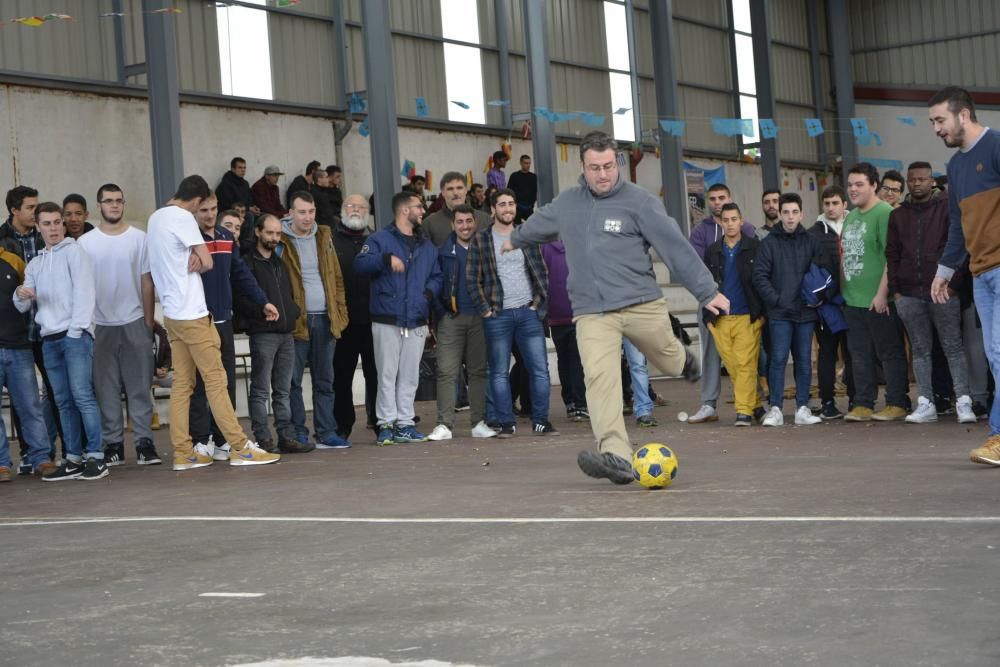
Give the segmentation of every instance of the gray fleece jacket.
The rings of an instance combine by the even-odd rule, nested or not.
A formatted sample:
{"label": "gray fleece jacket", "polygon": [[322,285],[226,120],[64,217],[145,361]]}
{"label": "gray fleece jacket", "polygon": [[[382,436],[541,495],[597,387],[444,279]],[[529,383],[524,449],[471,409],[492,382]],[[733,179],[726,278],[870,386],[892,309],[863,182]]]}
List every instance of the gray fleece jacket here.
{"label": "gray fleece jacket", "polygon": [[563,192],[549,204],[535,211],[528,220],[512,233],[511,242],[514,247],[545,243],[561,239],[565,245],[569,274],[567,285],[574,316],[612,311],[662,298],[663,294],[656,280],[649,251],[651,246],[668,267],[672,279],[684,285],[703,306],[716,295],[717,286],[706,266],[681,232],[677,222],[667,215],[661,201],[642,188],[621,178],[607,195],[594,195],[581,174],[579,185]]}
{"label": "gray fleece jacket", "polygon": [[[94,336],[95,282],[92,265],[87,255],[74,239],[68,237],[50,249],[44,249],[28,263],[25,273],[24,286],[34,290],[37,307],[35,321],[40,327],[41,336],[47,336],[64,332],[71,338],[79,338],[84,331]],[[32,299],[20,299],[15,291],[13,298],[14,306],[22,313],[26,313],[31,309]]]}

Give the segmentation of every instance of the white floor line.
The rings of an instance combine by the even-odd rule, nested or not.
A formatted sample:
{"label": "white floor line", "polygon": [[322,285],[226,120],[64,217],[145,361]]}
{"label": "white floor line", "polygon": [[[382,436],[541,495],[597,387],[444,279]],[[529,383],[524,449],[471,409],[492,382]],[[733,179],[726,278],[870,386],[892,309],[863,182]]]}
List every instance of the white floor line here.
{"label": "white floor line", "polygon": [[262,597],[266,594],[262,593],[238,592],[206,592],[201,594],[197,597],[210,598],[257,598]]}
{"label": "white floor line", "polygon": [[237,517],[215,516],[160,516],[151,517],[55,518],[51,519],[27,517],[0,519],[0,528],[9,527],[83,524],[102,524],[168,522],[221,522],[387,524],[578,524],[614,523],[629,524],[664,523],[668,524],[707,523],[942,523],[969,524],[1000,523],[1000,516],[750,516],[633,517],[524,517],[520,518],[484,517],[394,518],[366,517]]}

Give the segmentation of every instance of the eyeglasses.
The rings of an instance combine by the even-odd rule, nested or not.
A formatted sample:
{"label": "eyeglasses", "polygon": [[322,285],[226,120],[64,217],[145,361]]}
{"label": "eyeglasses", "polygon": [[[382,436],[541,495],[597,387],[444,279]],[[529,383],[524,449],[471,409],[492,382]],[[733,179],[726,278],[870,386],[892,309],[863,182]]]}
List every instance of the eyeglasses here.
{"label": "eyeglasses", "polygon": [[616,162],[600,166],[602,165],[587,165],[587,170],[593,173],[598,173],[603,172],[610,173],[615,171],[619,168]]}
{"label": "eyeglasses", "polygon": [[884,192],[892,194],[899,194],[902,192],[902,188],[895,188],[888,186],[884,185],[880,188]]}
{"label": "eyeglasses", "polygon": [[349,204],[345,204],[344,207],[345,209],[350,210],[366,211],[370,209],[367,205]]}
{"label": "eyeglasses", "polygon": [[100,200],[100,204],[111,206],[114,205],[119,206],[124,204],[125,200],[121,198],[116,199],[106,199]]}

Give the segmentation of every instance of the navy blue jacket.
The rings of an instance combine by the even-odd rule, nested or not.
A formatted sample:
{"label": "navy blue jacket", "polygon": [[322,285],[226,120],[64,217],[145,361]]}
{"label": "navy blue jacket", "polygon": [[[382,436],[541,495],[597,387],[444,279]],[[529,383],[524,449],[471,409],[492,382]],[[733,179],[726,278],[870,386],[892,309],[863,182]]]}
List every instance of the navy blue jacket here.
{"label": "navy blue jacket", "polygon": [[822,324],[826,326],[832,333],[836,334],[848,329],[847,321],[841,309],[845,299],[836,290],[836,283],[828,270],[815,264],[811,264],[803,279],[801,290],[803,299],[808,306],[816,308]]}
{"label": "navy blue jacket", "polygon": [[[438,250],[439,259],[442,275],[442,284],[438,297],[434,302],[434,312],[438,317],[446,313],[453,314],[458,313],[458,292],[459,276],[465,276],[465,264],[458,261],[456,247],[458,243],[456,234],[452,232]],[[466,295],[466,298],[472,299]]]}
{"label": "navy blue jacket", "polygon": [[759,246],[752,275],[753,285],[765,305],[768,318],[774,320],[786,320],[801,323],[817,320],[816,309],[808,307],[803,299],[801,289],[803,278],[813,263],[821,264],[815,238],[799,224],[793,233],[788,233],[781,224],[774,226],[769,234]]}
{"label": "navy blue jacket", "polygon": [[268,303],[267,298],[250,270],[240,256],[238,245],[232,233],[220,226],[216,226],[214,239],[201,232],[213,260],[213,268],[209,271],[201,274],[204,288],[206,304],[215,322],[226,321],[232,319],[233,303],[233,290],[237,290],[258,305],[262,306]]}
{"label": "navy blue jacket", "polygon": [[[354,261],[355,272],[360,276],[370,276],[370,311],[372,321],[397,326],[406,329],[422,326],[428,323],[430,305],[440,292],[441,284],[441,271],[438,261],[437,249],[419,227],[414,233],[416,243],[411,253],[407,238],[393,224],[370,235]],[[391,269],[390,256],[398,257],[405,264],[405,272],[397,273]]]}

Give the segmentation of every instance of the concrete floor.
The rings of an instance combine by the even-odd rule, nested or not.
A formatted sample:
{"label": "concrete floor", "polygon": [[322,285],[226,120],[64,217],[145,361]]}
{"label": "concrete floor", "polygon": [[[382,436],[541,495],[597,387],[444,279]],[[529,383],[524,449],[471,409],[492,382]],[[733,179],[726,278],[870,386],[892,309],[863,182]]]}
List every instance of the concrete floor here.
{"label": "concrete floor", "polygon": [[[280,465],[251,469],[211,468],[175,474],[166,467],[116,467],[105,481],[49,484],[23,477],[0,487],[0,557],[6,569],[0,613],[3,640],[0,665],[232,665],[286,659],[374,656],[394,663],[434,660],[476,665],[845,665],[1000,665],[1000,577],[995,576],[1000,559],[1000,470],[969,464],[965,454],[986,436],[985,425],[959,426],[948,417],[933,425],[835,423],[809,427],[735,429],[729,404],[717,425],[688,426],[673,421],[677,411],[697,408],[690,386],[662,381],[658,388],[674,403],[655,412],[663,425],[633,437],[669,443],[680,457],[680,475],[671,490],[649,491],[588,479],[575,468],[575,452],[593,442],[587,426],[567,423],[560,409],[552,412],[562,437],[434,443],[380,448],[357,444],[354,449],[287,457]],[[204,593],[247,593],[260,597],[199,597]],[[433,404],[419,405],[425,421],[432,418]],[[166,430],[157,433],[161,453],[166,452]],[[329,664],[363,664],[356,658]]]}

